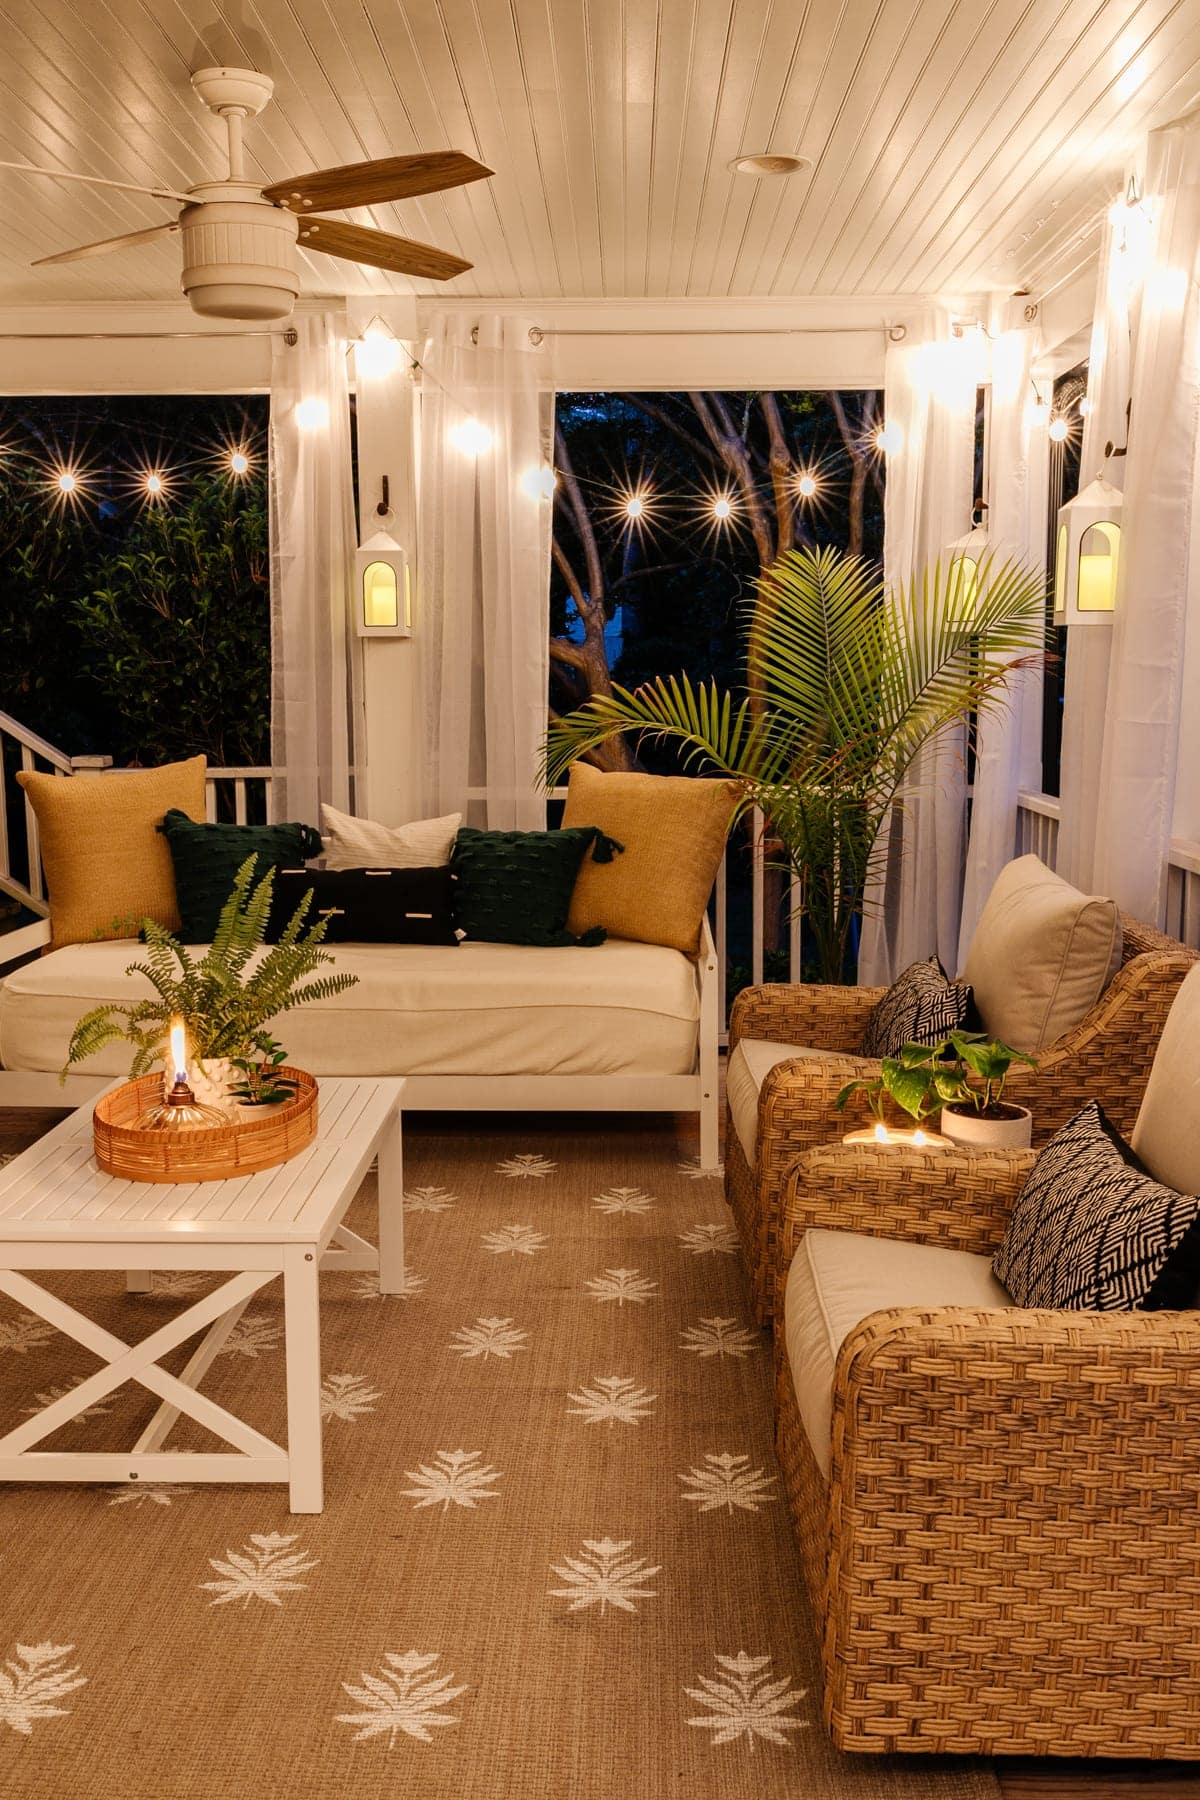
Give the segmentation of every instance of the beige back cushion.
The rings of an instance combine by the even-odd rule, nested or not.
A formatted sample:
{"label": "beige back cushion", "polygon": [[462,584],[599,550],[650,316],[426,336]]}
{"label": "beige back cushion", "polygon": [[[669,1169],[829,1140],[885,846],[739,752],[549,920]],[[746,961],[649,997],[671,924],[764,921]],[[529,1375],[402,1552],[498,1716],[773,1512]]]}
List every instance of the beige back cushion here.
{"label": "beige back cushion", "polygon": [[172,931],[180,925],[172,861],[166,838],[156,829],[169,809],[177,808],[199,823],[205,819],[205,756],[155,768],[89,777],[62,777],[21,771],[17,774],[36,816],[47,883],[53,946],[136,935],[143,918],[151,918]]}
{"label": "beige back cushion", "polygon": [[1104,990],[1121,960],[1122,935],[1119,911],[1112,899],[1081,894],[1030,854],[1011,861],[998,875],[975,932],[960,979],[972,986],[979,1011],[988,1033],[1016,1049],[1032,1054],[1052,1044],[1082,1021]]}
{"label": "beige back cushion", "polygon": [[1186,1195],[1200,1193],[1200,1060],[1196,1048],[1200,1031],[1200,963],[1184,979],[1171,1006],[1153,1062],[1131,1141],[1132,1147],[1158,1182]]}
{"label": "beige back cushion", "polygon": [[413,821],[397,828],[345,814],[327,804],[321,804],[326,868],[336,870],[378,867],[398,868],[446,866],[450,862],[463,814],[455,813],[437,818]]}
{"label": "beige back cushion", "polygon": [[609,864],[584,858],[574,889],[566,927],[576,935],[600,926],[612,936],[663,945],[691,954],[698,952],[702,917],[718,870],[739,789],[732,781],[603,772],[578,762],[571,768],[563,827],[595,826],[625,847]]}

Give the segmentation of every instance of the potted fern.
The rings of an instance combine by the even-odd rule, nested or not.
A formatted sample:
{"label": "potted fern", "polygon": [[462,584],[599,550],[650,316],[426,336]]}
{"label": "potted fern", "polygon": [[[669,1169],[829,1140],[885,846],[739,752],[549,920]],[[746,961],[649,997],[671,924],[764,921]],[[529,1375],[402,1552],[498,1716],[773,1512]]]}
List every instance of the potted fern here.
{"label": "potted fern", "polygon": [[267,1026],[279,1015],[307,1003],[339,994],[356,984],[357,977],[347,973],[319,974],[332,960],[320,947],[328,923],[322,918],[305,925],[313,894],[307,893],[275,943],[265,944],[273,887],[273,868],[255,884],[256,855],[241,865],[210,946],[198,960],[169,932],[152,920],[144,920],[145,958],[129,965],[126,974],[144,976],[152,992],[131,1002],[102,1004],[84,1015],[74,1028],[63,1073],[117,1039],[132,1044],[131,1078],[146,1074],[164,1057],[169,1020],[182,1018],[192,1050],[192,1085],[197,1097],[229,1111],[238,1102],[259,1108],[284,1102],[290,1094],[278,1074],[287,1056]]}

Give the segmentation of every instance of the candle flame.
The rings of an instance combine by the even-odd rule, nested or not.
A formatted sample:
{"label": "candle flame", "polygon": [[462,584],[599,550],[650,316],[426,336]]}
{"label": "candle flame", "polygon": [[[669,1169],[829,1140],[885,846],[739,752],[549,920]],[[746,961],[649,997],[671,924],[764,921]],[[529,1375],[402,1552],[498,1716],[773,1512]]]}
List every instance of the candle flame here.
{"label": "candle flame", "polygon": [[171,1019],[169,1026],[170,1060],[172,1076],[175,1081],[187,1082],[187,1044],[185,1023],[181,1017]]}
{"label": "candle flame", "polygon": [[921,1129],[917,1128],[914,1132],[912,1141],[914,1146],[922,1146],[926,1144],[927,1140],[925,1134]]}
{"label": "candle flame", "polygon": [[882,1123],[877,1123],[874,1128],[874,1136],[876,1141],[880,1143],[887,1143],[889,1140],[889,1134],[887,1126]]}

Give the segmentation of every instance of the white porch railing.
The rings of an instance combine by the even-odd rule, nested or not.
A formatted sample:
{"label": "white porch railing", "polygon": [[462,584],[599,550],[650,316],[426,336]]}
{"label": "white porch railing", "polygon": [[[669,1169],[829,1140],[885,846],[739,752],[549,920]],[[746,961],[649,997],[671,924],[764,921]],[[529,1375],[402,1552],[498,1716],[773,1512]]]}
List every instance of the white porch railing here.
{"label": "white porch railing", "polygon": [[[1164,928],[1168,933],[1194,949],[1200,950],[1200,843],[1173,838],[1168,853],[1166,918]],[[1022,792],[1018,797],[1016,854],[1034,853],[1052,869],[1056,866],[1060,805],[1059,798],[1041,793]]]}

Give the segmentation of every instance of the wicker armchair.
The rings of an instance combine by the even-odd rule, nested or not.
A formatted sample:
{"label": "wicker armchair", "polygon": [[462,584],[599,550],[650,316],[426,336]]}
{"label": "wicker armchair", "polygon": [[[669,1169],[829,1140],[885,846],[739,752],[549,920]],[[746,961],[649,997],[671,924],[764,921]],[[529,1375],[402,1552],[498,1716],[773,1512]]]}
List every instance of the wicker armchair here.
{"label": "wicker armchair", "polygon": [[[772,1318],[780,1253],[780,1227],[787,1172],[800,1152],[840,1136],[851,1125],[867,1122],[866,1105],[852,1102],[844,1119],[835,1109],[836,1094],[853,1078],[877,1074],[879,1065],[858,1055],[868,1014],[884,990],[877,988],[771,984],[745,989],[735,1000],[730,1023],[730,1053],[741,1038],[764,1039],[842,1053],[822,1060],[797,1058],[778,1064],[764,1079],[759,1095],[756,1166],[752,1169],[726,1109],[725,1192],[734,1216],[761,1323]],[[1125,915],[1123,963],[1095,1006],[1077,1027],[1039,1054],[1038,1070],[1015,1069],[1006,1094],[1033,1111],[1035,1144],[1045,1140],[1090,1098],[1099,1100],[1116,1128],[1126,1135],[1132,1130],[1158,1040],[1177,987],[1197,958],[1183,944]]]}
{"label": "wicker armchair", "polygon": [[[851,1751],[1190,1758],[1200,1755],[1200,1533],[1196,1527],[1200,1425],[1200,1313],[1081,1313],[953,1308],[876,1311],[852,1331],[836,1357],[830,1476],[822,1475],[801,1422],[783,1330],[777,1331],[778,1447],[800,1546],[804,1576],[822,1634],[825,1718],[836,1746]],[[797,1238],[809,1227],[826,1227],[986,1252],[995,1248],[1032,1153],[928,1152],[838,1144],[809,1151],[787,1178],[780,1218],[782,1279]]]}

